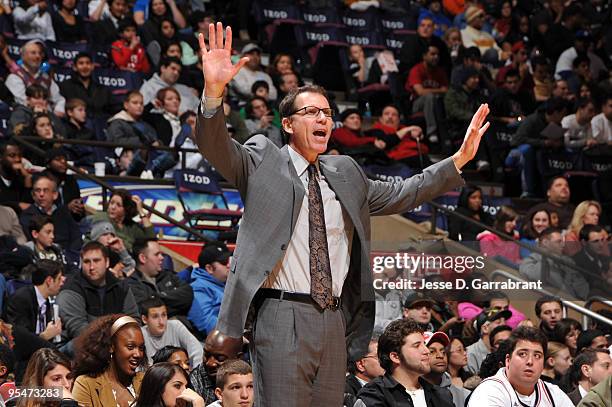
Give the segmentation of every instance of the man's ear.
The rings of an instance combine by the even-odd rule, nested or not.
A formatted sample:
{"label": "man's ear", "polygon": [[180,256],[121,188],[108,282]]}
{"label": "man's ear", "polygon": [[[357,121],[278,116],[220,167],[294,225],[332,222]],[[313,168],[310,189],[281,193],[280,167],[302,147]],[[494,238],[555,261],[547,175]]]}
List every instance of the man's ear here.
{"label": "man's ear", "polygon": [[222,395],[222,389],[218,387],[216,387],[214,391],[216,396],[219,401],[223,402]]}
{"label": "man's ear", "polygon": [[38,231],[32,230],[31,233],[33,239],[38,239],[39,233]]}
{"label": "man's ear", "polygon": [[363,364],[363,359],[361,359],[355,362],[355,364],[356,368],[358,372],[363,373],[365,371],[364,362]]}
{"label": "man's ear", "polygon": [[141,315],[141,319],[144,325],[147,325],[148,323],[148,317],[144,315]]}
{"label": "man's ear", "polygon": [[281,122],[283,130],[288,134],[293,134],[292,123],[293,122],[289,119],[291,118],[284,117]]}
{"label": "man's ear", "polygon": [[399,365],[401,363],[400,358],[397,352],[390,352],[389,355],[390,360],[395,364]]}
{"label": "man's ear", "polygon": [[3,365],[0,365],[0,377],[3,377],[7,375],[8,371],[7,367]]}

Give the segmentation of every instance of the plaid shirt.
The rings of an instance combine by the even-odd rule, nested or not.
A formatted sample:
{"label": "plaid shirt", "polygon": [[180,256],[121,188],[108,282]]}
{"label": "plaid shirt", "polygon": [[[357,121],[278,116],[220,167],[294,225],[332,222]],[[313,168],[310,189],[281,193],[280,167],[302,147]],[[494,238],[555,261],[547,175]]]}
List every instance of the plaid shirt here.
{"label": "plaid shirt", "polygon": [[206,371],[206,367],[204,363],[202,363],[191,372],[189,376],[189,381],[190,379],[192,389],[204,398],[206,406],[207,405],[217,400],[214,390],[215,390],[215,384]]}

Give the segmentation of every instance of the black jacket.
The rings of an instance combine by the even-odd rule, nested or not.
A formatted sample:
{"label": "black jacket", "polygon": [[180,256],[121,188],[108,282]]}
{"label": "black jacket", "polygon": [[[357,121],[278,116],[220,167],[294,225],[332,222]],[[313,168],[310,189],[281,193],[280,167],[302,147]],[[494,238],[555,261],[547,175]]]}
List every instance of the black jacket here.
{"label": "black jacket", "polygon": [[351,374],[349,374],[346,378],[345,387],[345,391],[343,392],[351,394],[355,397],[357,395],[362,386],[358,379],[357,379],[355,375]]}
{"label": "black jacket", "polygon": [[78,77],[76,73],[73,73],[73,75],[59,84],[60,92],[66,99],[66,100],[76,98],[80,99],[86,102],[88,116],[93,117],[95,116],[106,115],[113,113],[111,110],[111,93],[109,89],[99,85],[92,79],[90,82],[89,87],[86,88]]}
{"label": "black jacket", "polygon": [[[63,250],[79,251],[82,245],[82,239],[79,227],[66,206],[60,206],[50,215],[54,226],[55,241]],[[23,211],[20,216],[20,222],[26,236],[29,240],[33,239],[28,229],[29,229],[29,223],[33,216],[38,215],[44,215],[46,214],[34,204],[27,209]]]}
{"label": "black jacket", "polygon": [[193,296],[192,286],[178,278],[174,272],[167,270],[162,270],[156,278],[156,284],[154,285],[143,279],[140,271],[135,270],[133,274],[127,279],[127,281],[134,295],[137,304],[151,297],[159,296],[167,307],[168,315],[170,317],[178,315],[187,315],[191,307]]}
{"label": "black jacket", "polygon": [[[390,374],[386,374],[377,378],[365,385],[358,393],[358,398],[368,407],[414,407],[414,404],[410,396],[406,391],[405,387],[399,383]],[[419,377],[419,383],[424,390],[427,407],[454,407],[451,394],[449,390],[431,384]]]}
{"label": "black jacket", "polygon": [[[30,332],[35,333],[38,320],[38,303],[34,286],[20,287],[7,301],[6,318],[7,322],[16,325],[22,326]],[[47,323],[52,321],[53,317],[53,310],[49,303],[47,303],[46,316]]]}

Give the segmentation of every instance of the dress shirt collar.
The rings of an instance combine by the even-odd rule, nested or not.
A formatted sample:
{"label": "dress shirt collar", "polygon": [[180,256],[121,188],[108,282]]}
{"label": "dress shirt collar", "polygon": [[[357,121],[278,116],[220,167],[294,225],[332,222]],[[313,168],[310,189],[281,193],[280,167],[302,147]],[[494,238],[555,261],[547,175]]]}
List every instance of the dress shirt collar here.
{"label": "dress shirt collar", "polygon": [[46,304],[47,299],[45,298],[44,297],[36,286],[34,286],[35,291],[38,304],[38,308],[40,309],[40,307],[44,304]]}
{"label": "dress shirt collar", "polygon": [[[301,178],[304,173],[307,169],[310,164],[307,160],[290,145],[288,145],[288,152],[297,174]],[[315,164],[319,173],[319,163],[318,158]]]}

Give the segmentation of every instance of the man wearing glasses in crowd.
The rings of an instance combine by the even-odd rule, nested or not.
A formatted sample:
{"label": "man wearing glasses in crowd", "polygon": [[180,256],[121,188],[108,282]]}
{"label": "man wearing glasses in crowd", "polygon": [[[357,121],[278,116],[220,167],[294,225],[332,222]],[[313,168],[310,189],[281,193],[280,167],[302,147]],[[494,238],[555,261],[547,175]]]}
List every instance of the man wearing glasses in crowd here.
{"label": "man wearing glasses in crowd", "polygon": [[259,406],[337,406],[342,404],[347,352],[353,357],[365,354],[372,334],[375,313],[374,296],[369,260],[370,216],[402,213],[463,183],[459,171],[473,157],[488,126],[485,122],[489,109],[484,104],[474,116],[460,150],[452,156],[424,170],[422,174],[400,182],[369,181],[355,161],[345,156],[324,155],[331,132],[333,112],[323,89],[316,86],[305,86],[289,92],[279,106],[283,131],[289,135],[289,145],[279,149],[264,136],[256,135],[243,145],[233,142],[227,133],[221,107],[224,87],[249,60],[243,56],[235,66],[231,61],[231,27],[224,31],[222,24],[209,25],[209,50],[200,34],[203,71],[206,82],[196,129],[197,143],[201,152],[225,179],[237,187],[245,204],[244,213],[216,328],[233,340],[241,343],[249,308],[255,304],[253,339],[250,343],[250,354],[253,362],[256,402]]}

